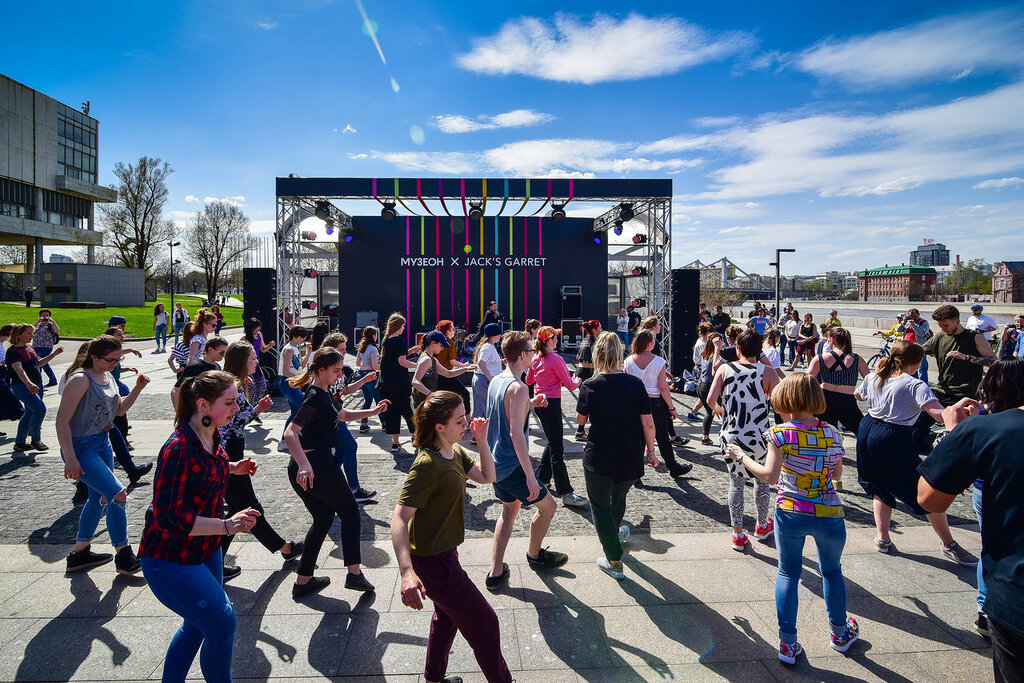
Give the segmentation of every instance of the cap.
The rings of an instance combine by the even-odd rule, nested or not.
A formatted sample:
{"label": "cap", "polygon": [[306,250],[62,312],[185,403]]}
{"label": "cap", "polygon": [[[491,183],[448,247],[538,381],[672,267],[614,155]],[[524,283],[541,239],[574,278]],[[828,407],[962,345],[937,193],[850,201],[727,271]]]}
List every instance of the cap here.
{"label": "cap", "polygon": [[971,310],[983,310],[983,306],[979,304],[975,304],[971,306]]}
{"label": "cap", "polygon": [[127,322],[126,318],[122,316],[111,316],[107,324],[108,328],[109,327],[120,325],[125,325]]}
{"label": "cap", "polygon": [[483,328],[483,336],[485,337],[500,336],[502,333],[501,326],[496,323],[490,323]]}
{"label": "cap", "polygon": [[538,338],[545,341],[563,334],[563,330],[554,328],[550,326],[542,326],[538,332]]}
{"label": "cap", "polygon": [[423,340],[424,344],[435,342],[441,343],[443,347],[448,348],[450,345],[445,334],[438,330],[433,330],[424,335]]}

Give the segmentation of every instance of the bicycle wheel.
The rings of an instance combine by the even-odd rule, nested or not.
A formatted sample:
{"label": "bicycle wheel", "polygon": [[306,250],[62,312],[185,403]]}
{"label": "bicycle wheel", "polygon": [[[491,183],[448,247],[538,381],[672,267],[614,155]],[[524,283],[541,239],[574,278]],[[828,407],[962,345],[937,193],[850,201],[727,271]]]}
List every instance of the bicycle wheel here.
{"label": "bicycle wheel", "polygon": [[877,363],[883,356],[881,353],[877,353],[871,357],[867,362],[870,371],[874,371]]}

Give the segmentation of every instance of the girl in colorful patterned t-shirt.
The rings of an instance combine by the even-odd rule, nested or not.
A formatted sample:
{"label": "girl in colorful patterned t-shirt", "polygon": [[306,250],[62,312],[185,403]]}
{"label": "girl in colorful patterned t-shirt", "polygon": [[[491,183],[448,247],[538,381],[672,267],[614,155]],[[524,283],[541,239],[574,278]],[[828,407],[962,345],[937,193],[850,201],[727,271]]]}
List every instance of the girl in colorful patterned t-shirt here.
{"label": "girl in colorful patterned t-shirt", "polygon": [[817,548],[831,633],[832,648],[845,653],[860,634],[857,622],[846,614],[846,588],[840,561],[846,538],[844,511],[833,481],[840,478],[844,451],[841,434],[834,427],[816,418],[814,414],[824,412],[825,398],[817,379],[807,374],[794,374],[786,377],[771,393],[775,410],[787,417],[787,421],[766,431],[768,451],[764,464],[760,464],[736,447],[728,447],[726,455],[736,459],[753,475],[765,482],[778,484],[775,527],[778,562],[776,598],[780,637],[779,660],[792,665],[802,650],[796,636],[799,579],[802,571],[802,550],[807,536],[813,537]]}

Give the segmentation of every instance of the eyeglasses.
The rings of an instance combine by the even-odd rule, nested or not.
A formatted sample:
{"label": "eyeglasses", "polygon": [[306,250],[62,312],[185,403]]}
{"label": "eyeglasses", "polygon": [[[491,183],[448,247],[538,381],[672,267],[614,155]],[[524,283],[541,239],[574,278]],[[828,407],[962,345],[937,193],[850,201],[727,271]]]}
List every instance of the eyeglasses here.
{"label": "eyeglasses", "polygon": [[111,358],[109,357],[101,358],[105,363],[112,364],[117,364],[123,360],[124,356],[115,357]]}

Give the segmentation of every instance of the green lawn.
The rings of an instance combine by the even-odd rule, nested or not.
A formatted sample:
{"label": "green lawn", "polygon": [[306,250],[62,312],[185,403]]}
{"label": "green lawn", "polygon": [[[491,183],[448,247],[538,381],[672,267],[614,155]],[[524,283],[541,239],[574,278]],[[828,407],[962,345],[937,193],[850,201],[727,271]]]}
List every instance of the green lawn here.
{"label": "green lawn", "polygon": [[[127,319],[126,337],[153,337],[153,307],[157,302],[153,302],[144,307],[108,307],[104,309],[70,309],[52,308],[53,318],[60,327],[62,337],[94,337],[105,331],[107,322],[112,315],[121,315]],[[0,325],[8,323],[34,323],[38,318],[39,305],[27,308],[22,304],[11,302],[0,302]],[[241,308],[221,307],[227,326],[242,324],[243,312]],[[175,303],[180,301],[193,317],[201,303],[201,299],[194,297],[175,295]],[[170,310],[170,295],[158,295],[158,303],[164,303],[165,309]],[[169,332],[173,342],[173,331]]]}

